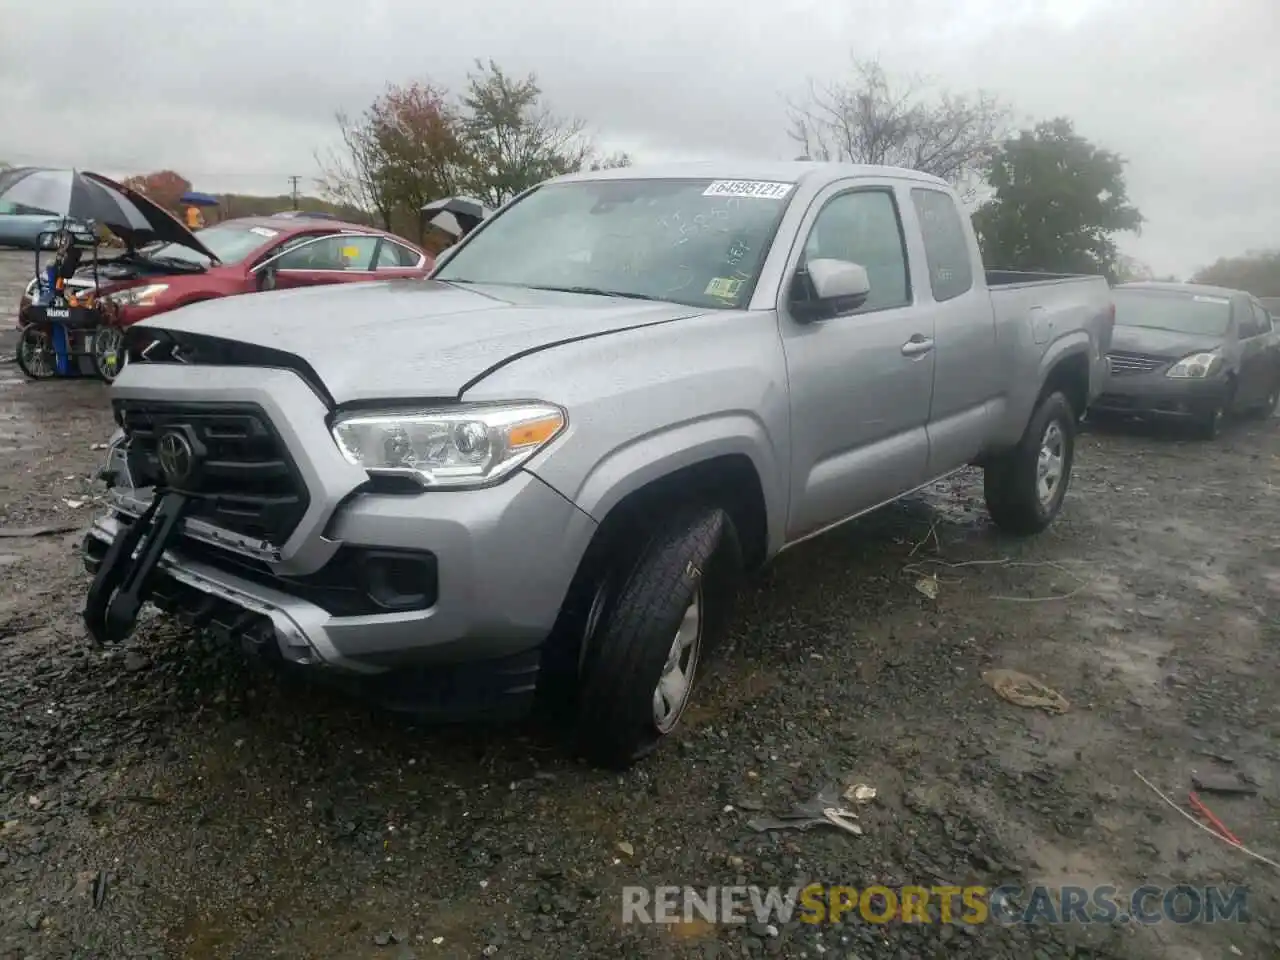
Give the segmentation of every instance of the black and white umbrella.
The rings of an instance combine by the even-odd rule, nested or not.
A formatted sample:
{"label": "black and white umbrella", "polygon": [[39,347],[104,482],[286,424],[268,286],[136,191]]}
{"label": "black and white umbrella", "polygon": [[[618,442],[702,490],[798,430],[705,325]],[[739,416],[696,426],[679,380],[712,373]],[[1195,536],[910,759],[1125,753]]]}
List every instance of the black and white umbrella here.
{"label": "black and white umbrella", "polygon": [[181,221],[143,194],[96,173],[37,167],[18,167],[0,171],[0,200],[48,211],[54,215],[78,221],[94,221],[118,236],[131,248],[155,241],[177,243],[217,260]]}
{"label": "black and white umbrella", "polygon": [[[452,234],[459,235],[470,232],[493,212],[480,201],[460,195],[430,202],[422,206],[422,215],[430,222],[435,223]],[[456,229],[447,226],[442,215],[448,215],[456,225]]]}

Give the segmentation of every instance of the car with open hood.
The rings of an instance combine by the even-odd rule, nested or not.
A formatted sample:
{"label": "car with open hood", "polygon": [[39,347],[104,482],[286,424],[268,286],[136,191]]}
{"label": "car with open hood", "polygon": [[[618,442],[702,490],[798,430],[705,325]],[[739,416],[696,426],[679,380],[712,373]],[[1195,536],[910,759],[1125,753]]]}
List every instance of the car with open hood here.
{"label": "car with open hood", "polygon": [[1209,440],[1216,437],[1226,417],[1232,414],[1270,415],[1280,400],[1280,332],[1275,331],[1270,313],[1257,298],[1244,291],[1207,285],[1161,282],[1136,282],[1117,285],[1113,292],[1116,314],[1107,387],[1089,411],[1095,419],[1120,416],[1183,421]]}
{"label": "car with open hood", "polygon": [[[118,307],[119,322],[124,326],[196,302],[258,291],[387,279],[425,277],[434,265],[431,255],[410,242],[386,231],[327,218],[267,216],[230,219],[193,232],[174,221],[177,238],[144,246],[80,269],[67,285],[75,292],[96,289],[96,295]],[[19,305],[20,325],[35,289],[34,278],[27,288]]]}

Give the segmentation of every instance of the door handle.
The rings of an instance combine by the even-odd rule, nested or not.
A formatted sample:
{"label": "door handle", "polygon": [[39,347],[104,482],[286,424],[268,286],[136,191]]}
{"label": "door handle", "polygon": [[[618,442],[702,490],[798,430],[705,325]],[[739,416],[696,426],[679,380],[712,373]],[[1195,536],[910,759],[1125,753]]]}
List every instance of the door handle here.
{"label": "door handle", "polygon": [[933,339],[924,337],[923,335],[917,334],[901,346],[901,352],[903,356],[914,358],[922,356],[930,352],[934,347],[934,343]]}

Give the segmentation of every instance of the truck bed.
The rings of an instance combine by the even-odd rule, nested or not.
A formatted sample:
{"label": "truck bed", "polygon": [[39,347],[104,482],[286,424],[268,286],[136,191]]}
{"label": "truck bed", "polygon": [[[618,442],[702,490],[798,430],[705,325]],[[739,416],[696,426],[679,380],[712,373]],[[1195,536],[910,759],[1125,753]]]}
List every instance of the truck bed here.
{"label": "truck bed", "polygon": [[1068,281],[1097,280],[1097,275],[1058,273],[1043,271],[1023,271],[999,269],[985,269],[986,283],[989,288],[1011,286],[1021,286]]}

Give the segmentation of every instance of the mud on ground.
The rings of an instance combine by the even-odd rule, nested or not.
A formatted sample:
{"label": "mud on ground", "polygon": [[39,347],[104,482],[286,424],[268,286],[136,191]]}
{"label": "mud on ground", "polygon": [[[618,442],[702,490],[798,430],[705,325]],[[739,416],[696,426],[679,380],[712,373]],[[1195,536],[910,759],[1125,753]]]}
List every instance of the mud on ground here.
{"label": "mud on ground", "polygon": [[[1208,802],[1251,848],[1280,855],[1276,613],[1280,559],[1275,523],[1280,435],[1274,422],[1237,424],[1213,445],[1141,429],[1082,436],[1065,513],[1045,536],[1020,543],[995,535],[982,511],[980,477],[967,475],[786,555],[745,592],[733,649],[671,745],[626,776],[601,775],[567,759],[543,730],[420,729],[292,677],[282,677],[156,618],[122,649],[90,649],[78,619],[84,587],[75,532],[0,542],[0,957],[741,957],[1275,957],[1280,951],[1277,874],[1183,821],[1135,778],[1134,768],[1184,802],[1192,771],[1247,775],[1258,795]],[[858,920],[838,926],[644,928],[619,922],[624,884],[785,885],[812,880],[850,884],[1020,883],[1250,885],[1249,920],[1205,926],[874,926]],[[92,381],[26,384],[12,363],[0,365],[0,526],[86,523],[96,508],[86,501],[109,427],[105,389]],[[756,835],[745,824],[760,809],[779,813],[833,779],[872,783],[879,795],[862,813],[862,838],[833,831]],[[1065,715],[1022,709],[997,698],[980,675],[993,667],[1031,672],[1070,700]],[[12,293],[15,258],[0,257],[0,295]],[[916,587],[936,574],[936,600]]]}

